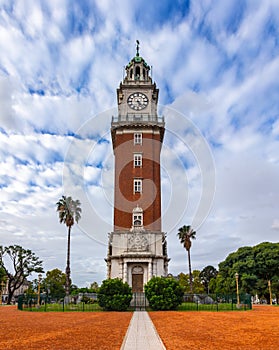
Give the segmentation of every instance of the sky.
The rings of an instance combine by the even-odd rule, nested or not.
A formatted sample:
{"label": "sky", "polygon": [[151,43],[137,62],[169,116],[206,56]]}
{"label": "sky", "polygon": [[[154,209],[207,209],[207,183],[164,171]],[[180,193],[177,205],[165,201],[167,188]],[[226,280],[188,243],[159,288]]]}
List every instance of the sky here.
{"label": "sky", "polygon": [[123,68],[136,53],[136,40],[140,40],[140,54],[152,68],[152,77],[159,89],[159,113],[165,117],[166,129],[161,158],[162,172],[162,213],[163,231],[167,232],[169,272],[175,275],[188,272],[187,255],[177,237],[177,230],[184,225],[192,225],[197,234],[191,250],[192,268],[201,270],[208,265],[217,266],[228,254],[243,246],[252,246],[264,241],[278,242],[279,228],[279,2],[275,0],[194,0],[133,1],[93,0],[0,0],[0,246],[17,244],[31,250],[42,259],[45,271],[58,268],[64,271],[66,263],[67,228],[59,223],[55,203],[65,194],[81,201],[82,217],[78,225],[73,226],[71,239],[71,275],[73,283],[81,287],[87,286],[94,281],[101,283],[106,277],[107,234],[112,231],[113,209],[113,154],[110,133],[111,117],[117,115],[116,90],[123,78]]}

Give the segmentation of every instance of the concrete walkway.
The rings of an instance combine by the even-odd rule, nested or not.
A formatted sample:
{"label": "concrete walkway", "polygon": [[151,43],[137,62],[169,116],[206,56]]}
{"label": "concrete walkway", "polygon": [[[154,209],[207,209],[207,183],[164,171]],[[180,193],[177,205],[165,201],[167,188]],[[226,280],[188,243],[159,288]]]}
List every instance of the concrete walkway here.
{"label": "concrete walkway", "polygon": [[166,350],[166,349],[161,340],[156,330],[154,325],[146,311],[134,311],[132,318],[120,350]]}

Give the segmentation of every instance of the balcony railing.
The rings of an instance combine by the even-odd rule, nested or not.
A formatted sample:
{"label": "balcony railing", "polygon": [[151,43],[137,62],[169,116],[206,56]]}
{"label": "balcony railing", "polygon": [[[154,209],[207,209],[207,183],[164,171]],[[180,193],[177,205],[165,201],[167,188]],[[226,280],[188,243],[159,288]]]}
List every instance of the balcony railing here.
{"label": "balcony railing", "polygon": [[115,123],[115,126],[123,124],[123,125],[130,124],[138,123],[147,124],[153,124],[164,125],[164,116],[160,117],[155,115],[143,114],[128,114],[124,115],[112,116],[112,127]]}

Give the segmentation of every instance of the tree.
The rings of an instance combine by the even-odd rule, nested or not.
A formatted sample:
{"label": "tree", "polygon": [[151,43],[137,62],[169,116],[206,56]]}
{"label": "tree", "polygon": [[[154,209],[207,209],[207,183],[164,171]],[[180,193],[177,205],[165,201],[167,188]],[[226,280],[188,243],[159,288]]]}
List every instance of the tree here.
{"label": "tree", "polygon": [[66,274],[57,268],[46,272],[46,277],[42,282],[42,290],[44,290],[49,294],[50,294],[52,298],[58,299],[66,297],[65,296],[66,275]]}
{"label": "tree", "polygon": [[10,304],[13,296],[16,290],[20,288],[22,284],[26,281],[27,277],[31,275],[33,272],[38,273],[43,273],[42,262],[30,249],[25,249],[18,245],[10,245],[12,246],[4,247],[0,246],[0,267],[4,269],[8,280],[7,286],[8,292],[8,298],[7,303]]}
{"label": "tree", "polygon": [[97,282],[95,280],[92,284],[91,282],[90,288],[93,292],[97,293],[99,289],[99,286]]}
{"label": "tree", "polygon": [[183,289],[184,293],[190,293],[190,287],[189,274],[186,274],[181,272],[178,276],[178,280],[180,285]]}
{"label": "tree", "polygon": [[[198,270],[194,270],[192,273],[192,277],[193,287],[192,292],[196,294],[201,294],[205,292],[205,290],[200,277],[200,271]],[[189,274],[180,273],[178,276],[178,280],[180,285],[182,286],[185,293],[190,293],[190,283]]]}
{"label": "tree", "polygon": [[171,310],[175,309],[182,303],[183,299],[183,288],[178,281],[171,277],[152,277],[147,283],[144,288],[146,297],[147,297],[150,307],[154,310]]}
{"label": "tree", "polygon": [[5,270],[0,265],[0,294],[1,298],[0,303],[2,303],[2,299],[3,291],[7,281],[7,278]]}
{"label": "tree", "polygon": [[217,269],[210,265],[208,265],[201,271],[199,276],[200,276],[201,281],[205,289],[206,293],[209,293],[209,287],[211,279],[216,278],[218,272]]}
{"label": "tree", "polygon": [[123,282],[118,277],[113,279],[108,279],[103,281],[99,289],[98,296],[98,302],[100,306],[109,311],[125,311],[129,306],[132,299],[132,291],[130,287],[127,282]]}
{"label": "tree", "polygon": [[189,275],[190,281],[190,288],[191,294],[193,291],[193,284],[192,277],[191,264],[190,249],[191,249],[192,241],[191,240],[195,239],[196,233],[189,225],[184,225],[183,227],[179,228],[178,234],[177,234],[180,240],[181,244],[183,244],[183,245],[186,250],[188,254]]}
{"label": "tree", "polygon": [[81,213],[80,202],[79,200],[74,200],[70,197],[63,196],[56,204],[59,215],[59,222],[65,224],[68,229],[67,250],[66,275],[65,294],[66,292],[66,302],[69,302],[70,288],[71,281],[70,280],[70,243],[71,229],[75,222],[78,223],[81,217]]}
{"label": "tree", "polygon": [[3,285],[7,283],[6,282],[7,278],[5,269],[0,265],[0,287],[1,289]]}
{"label": "tree", "polygon": [[34,280],[32,281],[31,281],[28,287],[24,292],[25,295],[31,296],[35,296],[37,291],[37,287],[36,282],[38,281]]}
{"label": "tree", "polygon": [[254,250],[254,256],[255,262],[257,269],[257,274],[262,280],[266,281],[266,285],[269,286],[270,284],[270,294],[269,291],[269,287],[267,288],[265,294],[264,292],[266,298],[271,305],[273,297],[273,293],[278,296],[278,289],[277,289],[279,277],[279,243],[275,243],[263,242],[254,247],[253,252]]}
{"label": "tree", "polygon": [[215,280],[216,282],[216,292],[225,293],[235,293],[236,289],[236,284],[235,273],[239,273],[239,289],[241,293],[257,294],[260,298],[263,297],[269,300],[270,298],[268,287],[269,282],[272,287],[272,291],[275,295],[278,294],[276,281],[279,279],[279,243],[264,242],[252,247],[241,247],[235,252],[229,254],[225,260],[219,264],[219,272]]}

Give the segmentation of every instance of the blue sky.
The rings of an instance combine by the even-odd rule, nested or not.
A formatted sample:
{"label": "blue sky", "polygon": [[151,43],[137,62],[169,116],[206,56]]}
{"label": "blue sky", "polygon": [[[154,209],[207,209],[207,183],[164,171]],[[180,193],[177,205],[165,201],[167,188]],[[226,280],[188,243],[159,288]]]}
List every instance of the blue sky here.
{"label": "blue sky", "polygon": [[83,216],[79,226],[73,227],[72,244],[72,281],[81,287],[93,281],[101,282],[106,276],[105,262],[107,234],[112,228],[113,176],[113,160],[110,132],[111,116],[116,114],[116,89],[123,77],[123,68],[135,54],[135,40],[140,40],[140,53],[152,68],[152,76],[160,90],[159,101],[166,120],[166,134],[162,157],[163,229],[168,232],[168,247],[171,260],[169,270],[174,274],[187,270],[185,253],[176,236],[177,229],[184,224],[196,223],[197,237],[192,249],[193,268],[200,269],[210,264],[216,266],[231,252],[244,245],[253,245],[263,241],[278,241],[279,225],[279,66],[279,5],[277,0],[255,1],[170,1],[86,1],[0,0],[0,244],[18,244],[31,249],[44,260],[45,271],[57,267],[64,270],[66,258],[66,230],[58,221],[55,204],[62,194],[78,196],[83,204]]}

